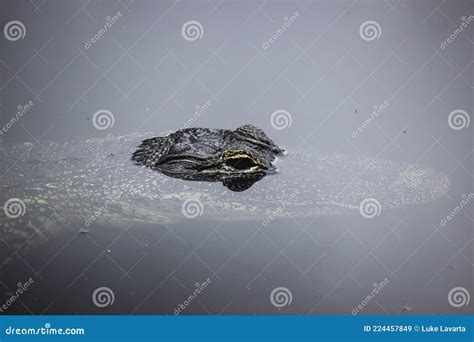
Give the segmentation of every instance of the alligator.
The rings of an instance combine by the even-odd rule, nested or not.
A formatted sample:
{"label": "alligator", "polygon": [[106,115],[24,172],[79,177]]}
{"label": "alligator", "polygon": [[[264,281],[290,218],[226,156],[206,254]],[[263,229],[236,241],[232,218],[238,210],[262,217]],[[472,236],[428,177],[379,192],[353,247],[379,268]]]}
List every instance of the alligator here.
{"label": "alligator", "polygon": [[[351,213],[358,214],[365,199],[375,199],[382,212],[391,208],[428,202],[446,194],[450,183],[445,175],[429,168],[398,162],[367,158],[356,155],[326,154],[308,150],[288,150],[286,154],[260,131],[249,125],[235,131],[200,129],[190,129],[169,134],[138,133],[83,140],[77,139],[63,143],[44,141],[29,143],[0,143],[0,153],[3,157],[0,167],[0,249],[2,253],[19,247],[46,241],[55,233],[66,230],[93,229],[94,225],[126,226],[130,224],[168,224],[191,219],[214,221],[231,220],[255,220],[261,223],[270,219],[315,217]],[[186,205],[191,202],[198,211],[198,215],[186,213]],[[223,181],[231,190],[208,181]]]}
{"label": "alligator", "polygon": [[138,163],[169,176],[186,180],[205,181],[220,181],[228,188],[233,191],[243,191],[248,189],[257,181],[262,179],[265,175],[275,173],[277,169],[272,163],[278,155],[282,155],[285,151],[279,147],[258,127],[249,124],[239,127],[234,131],[222,129],[196,128],[181,129],[164,137],[156,137],[144,140],[137,150],[133,155],[132,159]]}

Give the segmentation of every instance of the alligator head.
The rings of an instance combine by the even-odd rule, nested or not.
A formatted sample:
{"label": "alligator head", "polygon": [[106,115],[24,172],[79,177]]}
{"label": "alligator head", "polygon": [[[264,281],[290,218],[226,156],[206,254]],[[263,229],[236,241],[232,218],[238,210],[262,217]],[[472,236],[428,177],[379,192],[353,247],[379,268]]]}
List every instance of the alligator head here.
{"label": "alligator head", "polygon": [[233,131],[221,129],[193,128],[182,129],[163,137],[156,137],[145,140],[133,154],[132,159],[137,163],[161,172],[168,176],[185,180],[206,181],[220,181],[232,191],[244,191],[268,174],[277,172],[273,162],[276,156],[281,154],[285,151],[280,148],[260,129],[252,125],[244,125]]}

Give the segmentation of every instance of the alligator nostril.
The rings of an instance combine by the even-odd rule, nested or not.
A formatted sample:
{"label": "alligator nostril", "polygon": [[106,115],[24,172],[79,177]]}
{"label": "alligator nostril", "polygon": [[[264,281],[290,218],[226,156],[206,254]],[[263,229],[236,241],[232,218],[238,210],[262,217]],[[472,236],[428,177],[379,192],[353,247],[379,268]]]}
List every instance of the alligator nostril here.
{"label": "alligator nostril", "polygon": [[237,158],[230,158],[225,161],[225,163],[229,166],[233,167],[235,169],[242,170],[249,169],[252,167],[257,166],[257,164],[253,159],[246,157],[241,157]]}

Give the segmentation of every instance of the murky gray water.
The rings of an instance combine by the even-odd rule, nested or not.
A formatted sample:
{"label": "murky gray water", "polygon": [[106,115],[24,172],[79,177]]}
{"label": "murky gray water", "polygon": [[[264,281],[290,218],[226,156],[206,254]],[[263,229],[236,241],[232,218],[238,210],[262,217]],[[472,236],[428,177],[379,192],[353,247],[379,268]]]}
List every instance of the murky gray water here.
{"label": "murky gray water", "polygon": [[[0,303],[8,304],[1,314],[86,314],[174,314],[178,307],[181,314],[350,314],[360,305],[359,314],[471,314],[473,301],[457,307],[450,304],[450,290],[461,287],[473,297],[473,198],[472,49],[474,23],[470,23],[448,44],[446,40],[473,14],[471,1],[217,1],[29,1],[3,0],[0,4],[0,184]],[[187,182],[169,178],[130,163],[130,156],[142,138],[155,135],[133,133],[174,131],[183,126],[234,129],[245,124],[255,124],[290,154],[278,161],[279,172],[256,182],[247,192],[231,192],[219,183]],[[99,308],[93,300],[94,290],[109,287],[114,302]],[[5,37],[4,27],[11,21],[20,21],[25,27],[18,37]],[[185,25],[197,21],[203,28],[195,39],[186,35]],[[10,298],[31,278],[35,281],[17,299]],[[94,120],[96,113],[108,114],[110,122]],[[3,209],[8,201],[10,217]]]}
{"label": "murky gray water", "polygon": [[[2,146],[2,152],[9,156],[9,161],[1,171],[4,176],[2,188],[2,199],[5,204],[5,213],[12,221],[5,221],[4,239],[14,246],[18,246],[47,219],[52,216],[44,227],[44,236],[65,225],[74,224],[89,226],[93,223],[125,225],[145,223],[170,224],[198,216],[218,222],[228,219],[235,220],[262,220],[262,225],[268,225],[270,221],[282,217],[300,218],[342,214],[357,210],[363,217],[371,218],[390,208],[427,202],[442,196],[449,188],[449,179],[439,172],[407,164],[364,158],[354,155],[323,155],[308,151],[290,151],[275,162],[279,170],[276,175],[269,175],[249,189],[241,193],[236,193],[211,182],[196,182],[177,180],[140,166],[131,161],[131,155],[142,140],[156,135],[150,134],[134,134],[125,136],[60,143],[15,144]],[[6,201],[17,198],[19,203]]]}
{"label": "murky gray water", "polygon": [[[4,144],[1,151],[9,156],[9,163],[1,172],[10,176],[3,178],[1,200],[17,199],[4,208],[10,217],[2,217],[3,259],[8,258],[3,276],[8,282],[16,272],[38,270],[36,284],[28,294],[34,300],[54,302],[48,313],[83,313],[96,312],[91,306],[89,284],[104,285],[113,290],[117,303],[111,310],[120,313],[173,313],[171,306],[180,304],[180,293],[194,292],[194,284],[211,279],[212,287],[207,288],[197,302],[209,300],[210,304],[195,304],[183,313],[198,313],[215,312],[226,299],[234,305],[228,313],[243,313],[274,312],[268,305],[268,294],[252,300],[254,309],[241,301],[242,291],[249,297],[260,282],[279,285],[281,281],[267,281],[280,278],[295,297],[294,313],[319,312],[303,295],[316,300],[324,291],[310,295],[307,291],[331,286],[329,280],[360,252],[361,242],[344,247],[330,248],[333,243],[321,243],[321,236],[327,236],[329,227],[320,224],[332,216],[342,216],[337,221],[378,219],[384,212],[408,205],[408,210],[419,210],[414,206],[437,199],[449,190],[449,180],[444,174],[423,167],[350,155],[325,155],[307,151],[291,151],[277,161],[278,173],[266,177],[245,192],[232,192],[220,184],[177,180],[135,164],[129,157],[142,140],[154,134],[136,134],[126,136],[63,143]],[[296,240],[301,244],[293,258],[286,254]],[[348,312],[343,300],[329,310]],[[301,274],[285,280],[290,269]],[[317,261],[323,255],[330,259],[329,266],[323,267],[327,260]],[[307,267],[298,266],[294,259],[306,261]],[[286,261],[287,267],[271,268]],[[372,283],[383,281],[374,277]]]}

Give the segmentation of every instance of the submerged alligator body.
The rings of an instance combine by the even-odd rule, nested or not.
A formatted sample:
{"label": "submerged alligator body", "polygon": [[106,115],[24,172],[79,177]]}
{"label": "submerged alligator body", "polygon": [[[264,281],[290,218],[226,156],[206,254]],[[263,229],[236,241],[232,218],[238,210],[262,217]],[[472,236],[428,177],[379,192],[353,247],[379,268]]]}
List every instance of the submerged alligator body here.
{"label": "submerged alligator body", "polygon": [[[152,134],[134,134],[125,136],[73,141],[66,143],[42,142],[32,143],[0,144],[1,154],[5,155],[0,166],[0,213],[1,252],[37,241],[46,241],[55,231],[68,229],[74,231],[97,224],[125,227],[132,223],[167,224],[197,216],[200,220],[216,221],[229,220],[265,220],[291,216],[296,218],[359,212],[363,201],[374,198],[380,210],[426,202],[441,196],[448,190],[449,182],[446,176],[433,170],[408,164],[351,155],[328,155],[305,151],[289,151],[285,158],[273,159],[283,151],[269,142],[262,151],[255,146],[264,146],[239,136],[238,149],[256,160],[257,168],[246,159],[244,165],[253,168],[249,173],[245,166],[225,170],[224,164],[232,166],[232,155],[226,155],[220,168],[214,167],[211,180],[223,180],[237,170],[242,174],[251,174],[256,170],[272,173],[277,165],[279,174],[266,176],[246,191],[235,192],[211,182],[188,181],[165,176],[177,168],[192,178],[200,176],[194,169],[202,164],[191,157],[196,153],[195,146],[184,162],[179,153],[187,149],[178,136],[176,143],[154,149],[157,143],[171,141],[166,137],[149,139]],[[200,138],[193,141],[192,131],[181,132],[189,141],[201,144],[208,152],[216,146]],[[151,162],[156,157],[168,156],[167,162],[159,164],[158,173]],[[223,150],[213,154],[213,164],[207,158],[203,158],[204,165],[215,165],[219,152],[222,159]],[[220,146],[218,137],[221,131],[197,130],[201,132],[215,133],[212,140]],[[226,131],[224,135],[232,142],[233,135]],[[191,208],[198,209],[199,215],[188,212]],[[130,159],[133,153],[138,164]],[[180,163],[190,166],[184,169]]]}
{"label": "submerged alligator body", "polygon": [[280,148],[260,129],[252,125],[244,125],[233,131],[222,129],[194,128],[183,129],[164,137],[156,137],[144,140],[138,149],[133,155],[132,159],[138,163],[169,176],[186,180],[209,181],[220,181],[232,191],[244,191],[266,175],[275,172],[276,168],[272,163],[277,155],[281,155],[284,151]]}

